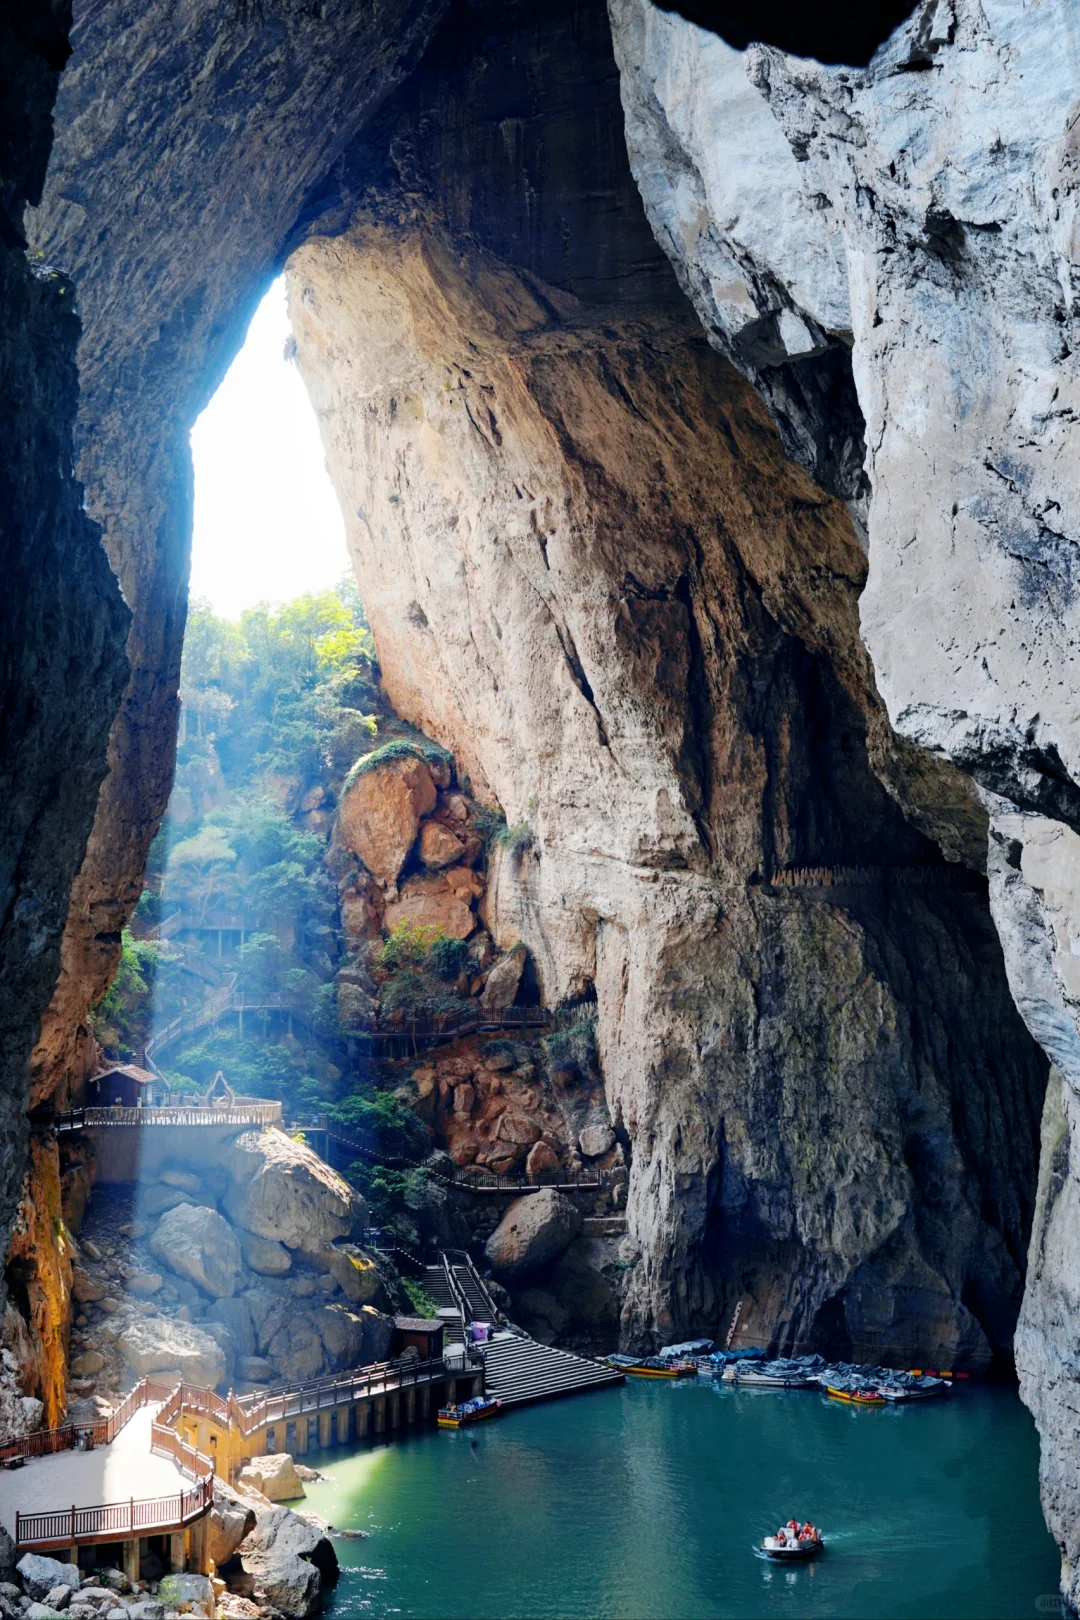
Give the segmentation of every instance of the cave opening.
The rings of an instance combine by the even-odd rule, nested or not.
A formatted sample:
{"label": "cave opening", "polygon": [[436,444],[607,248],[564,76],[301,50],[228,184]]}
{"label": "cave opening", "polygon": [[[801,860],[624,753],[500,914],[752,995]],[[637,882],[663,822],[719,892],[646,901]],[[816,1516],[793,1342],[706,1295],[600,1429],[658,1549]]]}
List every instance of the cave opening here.
{"label": "cave opening", "polygon": [[[217,1093],[280,1099],[289,1118],[298,1117],[326,1062],[312,1004],[316,990],[310,969],[328,929],[329,900],[311,834],[322,832],[327,811],[298,802],[304,793],[288,780],[292,766],[310,767],[328,740],[314,692],[329,669],[340,675],[355,652],[371,655],[363,608],[349,565],[340,508],[327,472],[316,417],[296,368],[284,279],[279,276],[261,296],[233,362],[191,430],[194,490],[190,593],[181,675],[176,771],[163,823],[151,851],[137,917],[151,988],[146,1060],[158,1101],[180,1104]],[[133,1000],[138,1004],[138,960],[133,965]]]}

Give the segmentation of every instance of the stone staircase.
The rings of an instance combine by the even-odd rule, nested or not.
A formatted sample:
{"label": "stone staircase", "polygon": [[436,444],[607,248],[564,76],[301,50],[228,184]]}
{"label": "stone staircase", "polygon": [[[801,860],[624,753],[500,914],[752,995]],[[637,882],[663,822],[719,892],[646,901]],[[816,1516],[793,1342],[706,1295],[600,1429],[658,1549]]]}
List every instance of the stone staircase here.
{"label": "stone staircase", "polygon": [[624,1382],[624,1375],[602,1363],[539,1342],[518,1333],[500,1333],[484,1347],[486,1393],[499,1399],[508,1407],[609,1387]]}

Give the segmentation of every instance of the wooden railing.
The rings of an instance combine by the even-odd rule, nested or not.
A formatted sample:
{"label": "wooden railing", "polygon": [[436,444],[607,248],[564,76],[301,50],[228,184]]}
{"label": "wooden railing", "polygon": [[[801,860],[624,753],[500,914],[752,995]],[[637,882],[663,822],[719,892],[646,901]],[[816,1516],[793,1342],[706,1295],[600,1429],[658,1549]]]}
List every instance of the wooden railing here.
{"label": "wooden railing", "polygon": [[153,1498],[129,1497],[128,1501],[15,1514],[15,1541],[18,1548],[62,1546],[177,1530],[198,1519],[213,1503],[214,1461],[196,1450],[159,1421],[176,1394],[169,1384],[145,1378],[131,1391],[112,1414],[91,1424],[77,1424],[36,1432],[0,1447],[0,1459],[37,1458],[89,1445],[95,1447],[110,1444],[136,1412],[144,1405],[165,1402],[151,1429],[151,1449],[168,1455],[196,1482],[191,1489]]}
{"label": "wooden railing", "polygon": [[41,1457],[85,1445],[108,1445],[143,1404],[161,1403],[151,1427],[151,1451],[168,1456],[195,1481],[191,1489],[158,1497],[16,1514],[15,1539],[18,1548],[49,1547],[149,1535],[180,1529],[200,1517],[213,1503],[215,1461],[188,1443],[178,1429],[185,1411],[203,1414],[225,1427],[235,1426],[245,1438],[267,1425],[440,1379],[450,1373],[482,1370],[482,1360],[470,1352],[459,1358],[403,1359],[373,1365],[332,1380],[314,1381],[252,1396],[223,1398],[210,1390],[182,1384],[174,1386],[144,1378],[106,1420],[33,1433],[0,1447],[0,1459]]}
{"label": "wooden railing", "polygon": [[[455,1166],[452,1173],[434,1169],[424,1161],[401,1152],[395,1153],[385,1140],[365,1141],[348,1135],[324,1114],[292,1122],[285,1127],[291,1133],[326,1136],[327,1159],[331,1143],[343,1152],[388,1168],[403,1169],[421,1169],[441,1184],[472,1192],[531,1192],[543,1187],[576,1191],[597,1191],[607,1185],[612,1172],[597,1168],[583,1167],[577,1170],[559,1169],[527,1173],[499,1174],[469,1166]],[[398,1139],[398,1146],[406,1145],[403,1137]]]}
{"label": "wooden railing", "polygon": [[480,1370],[483,1361],[469,1353],[464,1356],[417,1360],[407,1359],[375,1364],[332,1380],[320,1380],[254,1395],[230,1398],[229,1404],[243,1433],[248,1434],[269,1424],[335,1407],[437,1379],[448,1373],[464,1373]]}
{"label": "wooden railing", "polygon": [[18,1457],[35,1458],[75,1449],[84,1444],[87,1436],[94,1447],[110,1443],[135,1413],[144,1405],[166,1401],[172,1392],[173,1385],[151,1379],[143,1379],[129,1393],[121,1404],[107,1417],[88,1424],[71,1424],[48,1430],[39,1430],[0,1446],[0,1462]]}
{"label": "wooden railing", "polygon": [[126,1539],[181,1529],[203,1515],[213,1503],[213,1478],[211,1474],[186,1491],[155,1498],[130,1498],[124,1502],[22,1514],[17,1511],[15,1517],[15,1544],[20,1549],[38,1546],[65,1546],[97,1541]]}
{"label": "wooden railing", "polygon": [[193,1104],[156,1107],[92,1107],[57,1116],[57,1128],[65,1128],[61,1121],[81,1115],[84,1127],[121,1126],[186,1126],[233,1125],[270,1126],[281,1123],[283,1107],[279,1101],[260,1100],[236,1101],[232,1104],[203,1106]]}

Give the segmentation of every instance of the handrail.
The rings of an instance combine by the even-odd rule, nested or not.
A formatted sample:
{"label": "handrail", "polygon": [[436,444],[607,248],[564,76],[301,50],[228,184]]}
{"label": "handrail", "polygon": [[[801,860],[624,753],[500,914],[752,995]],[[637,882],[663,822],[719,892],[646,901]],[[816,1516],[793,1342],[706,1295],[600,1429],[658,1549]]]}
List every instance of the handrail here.
{"label": "handrail", "polygon": [[406,1359],[377,1364],[342,1375],[332,1380],[318,1380],[252,1395],[231,1397],[230,1405],[242,1434],[246,1436],[271,1423],[344,1404],[418,1383],[430,1381],[446,1372],[473,1370],[479,1365],[477,1359],[468,1353],[461,1357],[442,1357],[423,1360]]}
{"label": "handrail", "polygon": [[181,1383],[174,1386],[143,1378],[107,1419],[30,1434],[0,1448],[0,1458],[42,1456],[77,1447],[88,1435],[93,1445],[109,1444],[139,1408],[148,1403],[161,1405],[151,1425],[151,1451],[171,1457],[196,1483],[191,1490],[163,1496],[16,1515],[15,1538],[17,1547],[72,1545],[85,1541],[153,1534],[180,1528],[200,1517],[212,1505],[216,1461],[189,1444],[174,1426],[186,1410],[202,1413],[226,1427],[236,1426],[245,1437],[270,1424],[438,1379],[449,1373],[482,1370],[484,1361],[471,1350],[460,1356],[421,1359],[402,1358],[358,1369],[331,1380],[318,1380],[247,1396],[221,1397],[211,1390]]}
{"label": "handrail", "polygon": [[472,1312],[466,1295],[454,1273],[453,1267],[445,1253],[440,1253],[440,1260],[449,1291],[460,1317],[463,1337],[465,1336],[468,1323],[472,1320]]}
{"label": "handrail", "polygon": [[145,1404],[167,1401],[174,1386],[151,1378],[144,1378],[130,1391],[121,1404],[108,1417],[89,1423],[72,1423],[48,1430],[38,1430],[0,1446],[0,1462],[19,1456],[27,1458],[39,1457],[77,1448],[84,1436],[89,1435],[94,1446],[110,1443],[136,1412]]}
{"label": "handrail", "polygon": [[213,1503],[213,1477],[212,1473],[189,1490],[153,1498],[130,1498],[124,1502],[23,1513],[16,1511],[14,1542],[19,1549],[37,1546],[73,1545],[85,1541],[130,1538],[179,1529],[201,1517]]}
{"label": "handrail", "polygon": [[60,1122],[80,1116],[84,1126],[208,1125],[215,1124],[238,1125],[276,1125],[282,1121],[282,1106],[279,1101],[259,1100],[250,1102],[205,1106],[196,1104],[143,1107],[93,1107],[70,1111],[69,1115],[56,1116]]}
{"label": "handrail", "polygon": [[347,1136],[333,1128],[328,1116],[322,1115],[311,1121],[299,1121],[288,1125],[286,1129],[326,1134],[328,1147],[331,1140],[347,1151],[388,1168],[422,1169],[436,1181],[468,1191],[529,1191],[544,1187],[585,1191],[602,1189],[608,1182],[612,1172],[603,1169],[553,1170],[509,1175],[475,1169],[471,1166],[455,1167],[452,1175],[433,1168],[424,1161],[402,1155],[391,1154]]}
{"label": "handrail", "polygon": [[[491,1295],[486,1283],[477,1270],[472,1257],[466,1250],[449,1250],[443,1256],[445,1263],[448,1259],[452,1270],[456,1264],[463,1264],[482,1299],[487,1301],[491,1314],[491,1320],[497,1323],[503,1320],[503,1315]],[[460,1260],[453,1259],[456,1256],[460,1256]]]}

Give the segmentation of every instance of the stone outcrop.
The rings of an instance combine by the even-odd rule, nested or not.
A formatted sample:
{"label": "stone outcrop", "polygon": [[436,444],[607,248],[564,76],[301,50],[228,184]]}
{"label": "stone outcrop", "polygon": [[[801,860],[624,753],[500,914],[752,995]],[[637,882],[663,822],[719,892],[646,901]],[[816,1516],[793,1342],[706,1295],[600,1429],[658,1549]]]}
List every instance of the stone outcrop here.
{"label": "stone outcrop", "polygon": [[274,1503],[290,1501],[305,1496],[304,1486],[296,1471],[294,1460],[287,1452],[253,1457],[245,1465],[239,1480],[240,1485],[253,1487]]}
{"label": "stone outcrop", "polygon": [[249,1132],[239,1138],[227,1159],[231,1182],[223,1204],[232,1222],[259,1237],[281,1243],[289,1248],[314,1251],[338,1237],[349,1235],[355,1225],[364,1226],[364,1199],[304,1144],[293,1141],[281,1131]]}
{"label": "stone outcrop", "polygon": [[[117,1389],[134,1374],[180,1369],[188,1382],[221,1386],[310,1378],[386,1357],[393,1334],[392,1319],[376,1307],[398,1308],[392,1273],[356,1243],[337,1244],[318,1239],[326,1220],[324,1172],[331,1175],[330,1210],[340,1209],[335,1178],[310,1150],[283,1137],[293,1182],[302,1181],[309,1160],[317,1167],[309,1188],[314,1225],[293,1230],[294,1250],[235,1229],[217,1208],[185,1204],[167,1212],[148,1232],[128,1218],[139,1197],[129,1188],[98,1187],[83,1231],[83,1272],[91,1298],[81,1301],[70,1339],[80,1369],[73,1392],[82,1397]],[[224,1204],[235,1185],[224,1168],[238,1161],[250,1170],[251,1154],[226,1142],[221,1152],[224,1165],[203,1162],[205,1196],[216,1187]],[[144,1275],[151,1248],[163,1269],[150,1296],[128,1288],[129,1278]],[[268,1246],[275,1269],[257,1273],[243,1256],[249,1251],[265,1266],[268,1256],[252,1244]],[[307,1204],[299,1196],[286,1205],[295,1223]]]}
{"label": "stone outcrop", "polygon": [[[18,1206],[34,1194],[34,1167],[28,1180],[29,1059],[61,966],[60,939],[105,772],[108,728],[128,674],[124,646],[129,617],[73,471],[73,437],[78,391],[76,351],[81,332],[74,285],[66,275],[27,256],[23,208],[40,200],[53,133],[52,108],[61,69],[68,55],[69,5],[6,6],[0,25],[0,408],[6,427],[0,465],[0,714],[0,1059],[0,1247],[5,1253],[14,1222],[27,1228]],[[18,1287],[0,1292],[0,1314],[10,1304],[24,1325],[4,1330],[7,1349],[19,1348],[17,1377],[5,1363],[0,1371],[0,1404],[5,1411],[24,1399],[41,1399],[50,1422],[58,1421],[64,1400],[63,1309],[51,1321],[38,1319],[32,1295],[58,1270],[59,1257],[47,1228],[39,1249],[20,1242]]]}
{"label": "stone outcrop", "polygon": [[[546,67],[570,11],[544,19],[495,29],[483,45],[503,64],[486,101],[464,82],[450,41],[388,105],[377,128],[342,160],[334,233],[297,249],[288,270],[299,363],[319,418],[390,696],[400,714],[451,749],[474,790],[525,832],[495,849],[483,914],[498,945],[527,944],[548,1004],[596,993],[597,1037],[612,1124],[633,1150],[627,1219],[640,1250],[623,1307],[623,1333],[636,1342],[725,1328],[740,1298],[746,1337],[890,1359],[1008,1357],[1031,1213],[1045,1065],[1012,1008],[981,877],[951,870],[928,833],[976,866],[985,860],[985,817],[960,778],[891,731],[858,632],[866,560],[846,509],[792,465],[753,390],[705,345],[654,245],[618,153],[582,134],[570,173],[544,144]],[[559,87],[570,108],[618,92],[608,38],[584,31],[567,52],[589,77]],[[494,135],[506,96],[531,109],[529,157],[506,155]],[[600,255],[584,198],[610,195]],[[495,1133],[527,1154],[538,1133],[512,1119]],[[417,152],[403,199],[392,155]],[[458,131],[452,108],[472,97],[471,135]],[[552,212],[536,224],[530,199],[539,194]]]}
{"label": "stone outcrop", "polygon": [[175,1273],[186,1278],[214,1296],[230,1296],[235,1290],[242,1261],[240,1245],[231,1227],[215,1209],[182,1203],[163,1215],[150,1242],[151,1252]]}
{"label": "stone outcrop", "polygon": [[179,1374],[184,1382],[203,1388],[214,1388],[225,1377],[226,1363],[224,1352],[212,1336],[196,1324],[158,1316],[132,1320],[123,1330],[118,1341],[126,1365],[136,1378],[169,1372]]}
{"label": "stone outcrop", "polygon": [[542,1267],[565,1250],[581,1228],[581,1214],[571,1200],[555,1189],[545,1188],[515,1200],[510,1204],[486,1245],[486,1256],[494,1272],[503,1280],[517,1278]]}
{"label": "stone outcrop", "polygon": [[[48,1164],[22,1185],[26,1053],[57,970],[61,910],[77,868],[59,979],[37,1048],[36,1095],[60,1094],[80,1074],[88,1005],[106,986],[167,792],[185,590],[189,425],[233,347],[258,286],[289,249],[298,357],[318,410],[389,692],[401,714],[450,749],[472,793],[514,831],[496,846],[480,918],[503,951],[522,939],[547,1002],[594,1003],[611,1130],[632,1159],[624,1335],[639,1342],[724,1326],[739,1298],[750,1335],[887,1359],[1007,1356],[1031,1217],[1044,1063],[1014,1015],[983,882],[945,864],[984,865],[1013,994],[1069,1087],[1076,1087],[1076,720],[1073,696],[1074,95],[1065,9],[924,3],[863,73],[753,49],[744,58],[638,0],[611,0],[634,183],[623,148],[612,37],[599,5],[454,9],[404,1],[323,19],[196,6],[177,39],[152,3],[132,21],[107,2],[86,12],[60,91],[52,162],[33,246],[76,277],[82,316],[77,424],[69,282],[30,278],[19,252],[18,200],[38,195],[62,37],[42,55],[6,18],[29,105],[30,166],[4,165],[6,333],[27,333],[43,363],[14,375],[11,614],[31,653],[5,666],[0,949],[8,966],[0,1026],[12,1103],[0,1176],[0,1222],[35,1206]],[[296,1195],[281,1161],[232,1188],[237,1221],[268,1240],[271,1188],[283,1196],[294,1275],[242,1288],[256,1346],[291,1367],[322,1364],[369,1329],[342,1304],[293,1331],[281,1304],[322,1289],[322,1246],[351,1233],[354,1210]],[[9,1349],[25,1386],[60,1401],[67,1280],[56,1227],[21,1216]],[[383,921],[456,917],[459,938],[477,929],[467,839],[461,861],[409,877],[390,844],[379,894],[350,878],[352,939],[371,942]],[[1055,1278],[1065,1186],[1039,1205],[1046,1260],[1024,1316],[1026,1389],[1067,1355],[1073,1302]],[[545,1141],[536,1112],[507,1106],[491,1134],[523,1157]],[[68,468],[73,453],[132,621],[106,571]],[[95,1333],[130,1310],[105,1293],[84,1303]],[[405,858],[424,864],[419,818]],[[1054,1529],[1068,1512],[1063,1460]],[[162,1184],[157,1213],[187,1194]]]}
{"label": "stone outcrop", "polygon": [[[716,344],[737,359],[744,333],[793,334],[813,364],[846,346],[865,429],[869,571],[860,614],[880,690],[897,731],[971,775],[990,813],[991,902],[1013,995],[1031,1030],[1060,1070],[1044,1140],[1038,1227],[1018,1349],[1024,1393],[1040,1422],[1047,1517],[1063,1548],[1063,1588],[1073,1604],[1080,1593],[1067,1480],[1076,1437],[1061,1396],[1079,1318],[1066,1281],[1070,1091],[1080,1089],[1080,1015],[1072,940],[1080,924],[1077,721],[1073,696],[1077,630],[1072,556],[1077,532],[1075,280],[1076,146],[1071,21],[1063,10],[1042,13],[956,1],[919,7],[862,72],[827,68],[758,46],[743,54],[642,0],[610,0],[631,158],[653,227]],[[807,462],[819,475],[832,406],[813,405]],[[775,408],[776,356],[764,374],[743,366]],[[763,195],[784,198],[781,210],[754,207]]]}
{"label": "stone outcrop", "polygon": [[343,843],[360,858],[370,873],[386,888],[393,890],[399,873],[416,840],[421,818],[436,807],[436,789],[429,768],[420,757],[411,756],[360,772],[346,784],[338,806],[338,827]]}
{"label": "stone outcrop", "polygon": [[337,1560],[331,1544],[325,1536],[287,1508],[278,1507],[259,1517],[255,1528],[241,1545],[239,1554],[245,1573],[252,1578],[255,1591],[262,1593],[271,1604],[285,1614],[300,1619],[319,1611],[323,1586],[337,1579]]}

